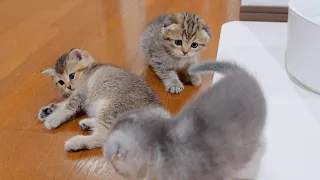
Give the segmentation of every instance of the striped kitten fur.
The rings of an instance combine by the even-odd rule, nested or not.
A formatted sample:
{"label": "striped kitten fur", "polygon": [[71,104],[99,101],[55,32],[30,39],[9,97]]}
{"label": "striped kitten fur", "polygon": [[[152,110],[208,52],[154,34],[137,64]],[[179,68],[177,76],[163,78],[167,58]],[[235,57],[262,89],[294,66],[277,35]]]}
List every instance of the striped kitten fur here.
{"label": "striped kitten fur", "polygon": [[90,136],[78,135],[73,137],[64,143],[66,151],[77,151],[85,149],[91,149],[101,147],[107,138],[109,131],[115,122],[117,115],[125,111],[146,106],[153,106],[158,107],[162,105],[153,91],[142,78],[125,70],[111,65],[98,63],[94,59],[88,52],[82,49],[72,49],[70,52],[60,57],[57,61],[54,67],[47,69],[41,72],[51,77],[61,91],[65,99],[59,103],[51,104],[40,109],[38,116],[39,120],[44,122],[46,129],[54,129],[71,119],[78,111],[85,111],[89,117],[79,122],[80,127],[84,130],[89,130],[92,132]]}
{"label": "striped kitten fur", "polygon": [[148,24],[141,37],[141,48],[149,64],[157,75],[162,81],[165,86],[167,91],[171,93],[179,93],[184,90],[184,86],[179,78],[178,73],[184,75],[184,81],[189,82],[195,86],[201,85],[201,77],[197,74],[187,74],[186,69],[191,65],[197,63],[200,52],[205,49],[211,37],[211,34],[208,26],[205,21],[196,15],[188,12],[179,13],[162,15],[154,19]]}

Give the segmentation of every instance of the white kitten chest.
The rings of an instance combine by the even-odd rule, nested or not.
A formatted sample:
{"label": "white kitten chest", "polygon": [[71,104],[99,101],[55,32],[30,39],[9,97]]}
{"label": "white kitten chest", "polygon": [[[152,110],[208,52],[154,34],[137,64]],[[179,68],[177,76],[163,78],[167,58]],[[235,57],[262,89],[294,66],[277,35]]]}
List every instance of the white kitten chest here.
{"label": "white kitten chest", "polygon": [[190,58],[185,58],[183,59],[182,59],[175,61],[175,69],[181,70],[184,69],[188,68],[189,65],[195,62],[194,59]]}

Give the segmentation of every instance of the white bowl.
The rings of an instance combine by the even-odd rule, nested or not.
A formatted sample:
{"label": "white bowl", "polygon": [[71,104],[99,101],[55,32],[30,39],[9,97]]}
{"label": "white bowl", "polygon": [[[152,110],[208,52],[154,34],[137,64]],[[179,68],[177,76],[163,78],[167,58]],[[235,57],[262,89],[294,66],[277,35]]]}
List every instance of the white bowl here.
{"label": "white bowl", "polygon": [[289,2],[288,27],[288,36],[286,56],[286,65],[288,74],[299,83],[308,89],[316,93],[320,93],[320,0],[293,0]]}

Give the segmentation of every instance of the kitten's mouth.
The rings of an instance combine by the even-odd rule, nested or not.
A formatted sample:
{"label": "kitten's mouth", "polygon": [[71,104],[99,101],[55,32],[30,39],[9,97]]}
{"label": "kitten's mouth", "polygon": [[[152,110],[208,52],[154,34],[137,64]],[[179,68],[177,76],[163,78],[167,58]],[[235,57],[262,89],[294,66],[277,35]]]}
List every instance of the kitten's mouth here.
{"label": "kitten's mouth", "polygon": [[68,86],[67,91],[73,91],[75,89],[71,87],[69,87]]}
{"label": "kitten's mouth", "polygon": [[62,93],[62,97],[64,98],[68,98],[71,94],[72,93]]}

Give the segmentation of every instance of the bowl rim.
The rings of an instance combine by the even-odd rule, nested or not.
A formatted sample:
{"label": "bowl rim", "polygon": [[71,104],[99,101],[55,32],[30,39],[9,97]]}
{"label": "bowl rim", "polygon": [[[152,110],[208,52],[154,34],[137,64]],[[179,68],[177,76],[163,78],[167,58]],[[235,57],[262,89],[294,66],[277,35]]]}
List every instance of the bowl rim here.
{"label": "bowl rim", "polygon": [[301,88],[312,93],[317,94],[315,95],[320,95],[320,89],[318,89],[309,85],[301,80],[301,79],[295,76],[290,70],[290,68],[288,68],[288,60],[287,55],[287,51],[286,49],[284,56],[285,54],[285,70],[287,74],[291,81]]}
{"label": "bowl rim", "polygon": [[312,19],[308,17],[302,15],[297,9],[294,5],[294,1],[295,2],[299,0],[291,0],[288,4],[288,6],[291,12],[304,19],[317,26],[320,26],[320,23],[316,22]]}

